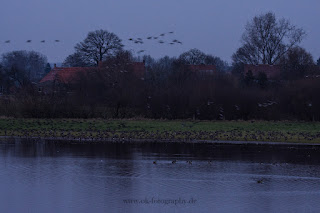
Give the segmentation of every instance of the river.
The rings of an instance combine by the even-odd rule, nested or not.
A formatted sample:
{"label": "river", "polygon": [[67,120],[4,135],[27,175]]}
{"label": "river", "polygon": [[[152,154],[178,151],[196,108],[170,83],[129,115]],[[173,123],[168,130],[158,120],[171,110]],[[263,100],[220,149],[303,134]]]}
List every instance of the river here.
{"label": "river", "polygon": [[52,142],[0,142],[0,212],[107,212],[216,212],[320,212],[320,148],[315,146],[246,145],[149,143],[131,144],[127,143],[91,144],[76,144]]}

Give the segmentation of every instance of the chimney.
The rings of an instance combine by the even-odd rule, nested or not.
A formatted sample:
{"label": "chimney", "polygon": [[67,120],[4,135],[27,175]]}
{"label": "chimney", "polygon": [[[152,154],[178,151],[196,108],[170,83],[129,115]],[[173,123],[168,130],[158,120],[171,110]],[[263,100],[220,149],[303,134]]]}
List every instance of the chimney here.
{"label": "chimney", "polygon": [[55,63],[54,66],[55,69],[57,67]]}

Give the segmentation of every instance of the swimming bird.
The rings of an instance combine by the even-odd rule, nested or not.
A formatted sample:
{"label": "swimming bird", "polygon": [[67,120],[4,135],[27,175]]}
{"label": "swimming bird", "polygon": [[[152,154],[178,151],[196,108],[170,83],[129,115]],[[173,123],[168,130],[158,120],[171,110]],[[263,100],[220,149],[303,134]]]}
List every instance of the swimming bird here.
{"label": "swimming bird", "polygon": [[10,43],[10,40],[6,40],[8,41],[5,41],[5,43]]}
{"label": "swimming bird", "polygon": [[153,38],[151,37],[147,37],[148,40],[149,38],[149,40]]}
{"label": "swimming bird", "polygon": [[156,159],[154,162],[153,160],[153,164],[157,164]]}
{"label": "swimming bird", "polygon": [[60,40],[55,40],[55,42],[60,42]]}

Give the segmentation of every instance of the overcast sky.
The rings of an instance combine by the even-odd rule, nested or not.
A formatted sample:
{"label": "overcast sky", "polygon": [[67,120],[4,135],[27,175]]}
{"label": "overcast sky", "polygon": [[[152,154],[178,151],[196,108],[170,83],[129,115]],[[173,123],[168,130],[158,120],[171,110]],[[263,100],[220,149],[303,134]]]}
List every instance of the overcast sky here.
{"label": "overcast sky", "polygon": [[[301,45],[317,59],[320,57],[320,29],[319,25],[320,15],[320,0],[315,0],[1,0],[0,15],[0,24],[1,28],[0,39],[0,53],[16,50],[32,50],[40,52],[47,56],[50,62],[62,62],[66,56],[74,52],[74,45],[84,39],[89,31],[103,29],[113,32],[123,39],[126,48],[136,52],[144,48],[147,54],[157,58],[167,55],[176,56],[192,48],[197,48],[206,53],[212,54],[230,62],[232,55],[240,45],[240,38],[244,30],[245,24],[256,15],[271,11],[275,12],[276,16],[287,18],[294,24],[305,29],[308,35]],[[175,31],[172,35],[165,37],[165,41],[176,39],[182,41],[184,45],[177,45],[161,44],[151,41],[141,45],[135,45],[127,40],[131,37],[140,37],[155,36],[170,31]],[[53,43],[54,39],[60,39],[61,43]],[[30,39],[32,43],[25,43]],[[39,42],[46,39],[46,43]],[[10,43],[4,42],[11,39]]]}

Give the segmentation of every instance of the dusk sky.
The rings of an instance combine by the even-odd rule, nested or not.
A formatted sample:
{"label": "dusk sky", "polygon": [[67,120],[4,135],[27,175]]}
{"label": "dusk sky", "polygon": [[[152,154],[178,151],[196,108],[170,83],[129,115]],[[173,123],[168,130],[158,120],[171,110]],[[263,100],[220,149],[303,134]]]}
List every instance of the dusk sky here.
{"label": "dusk sky", "polygon": [[[230,62],[232,55],[240,45],[240,39],[246,23],[256,15],[271,11],[279,18],[283,17],[290,20],[293,24],[303,28],[308,34],[301,46],[311,53],[316,61],[320,56],[320,29],[319,25],[320,15],[320,0],[270,0],[266,1],[258,0],[162,0],[9,0],[1,0],[0,23],[1,28],[0,41],[0,54],[15,50],[32,50],[40,52],[48,57],[49,62],[63,62],[66,56],[74,52],[74,45],[84,39],[89,31],[100,29],[105,29],[118,35],[126,46],[125,48],[136,52],[142,49],[152,56],[158,58],[166,55],[176,56],[192,48],[197,48],[206,53],[212,54]],[[160,44],[154,41],[149,41],[141,45],[133,44],[127,40],[131,37],[139,37],[156,36],[171,31],[175,32],[169,36],[163,38],[164,42],[179,39],[184,45]],[[52,42],[58,38],[60,43]],[[33,40],[27,44],[26,40]],[[39,42],[46,39],[46,43]],[[10,43],[4,42],[11,39]]]}

